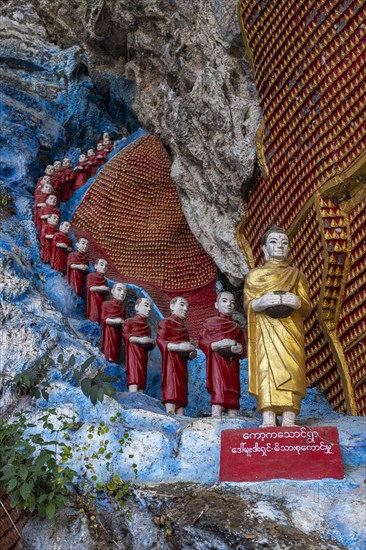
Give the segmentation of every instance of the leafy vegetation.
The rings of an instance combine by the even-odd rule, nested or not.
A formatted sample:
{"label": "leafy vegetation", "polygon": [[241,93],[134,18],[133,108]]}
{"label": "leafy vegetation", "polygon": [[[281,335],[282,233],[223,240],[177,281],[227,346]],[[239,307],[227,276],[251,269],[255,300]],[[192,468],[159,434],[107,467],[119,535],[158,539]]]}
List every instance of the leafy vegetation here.
{"label": "leafy vegetation", "polygon": [[115,396],[115,390],[111,383],[118,381],[117,377],[110,375],[104,373],[105,366],[93,370],[95,371],[92,376],[88,376],[88,370],[92,365],[95,360],[94,356],[90,357],[75,369],[74,368],[76,361],[74,354],[70,356],[66,364],[65,365],[63,356],[60,354],[57,360],[59,364],[64,364],[60,372],[64,375],[71,369],[73,369],[73,375],[76,385],[81,387],[82,392],[89,398],[95,406],[98,401],[103,402],[104,396],[107,395],[111,397]]}
{"label": "leafy vegetation", "polygon": [[9,191],[6,190],[2,181],[0,179],[0,206],[5,207],[11,202],[12,198],[9,192]]}
{"label": "leafy vegetation", "polygon": [[[42,517],[52,518],[58,509],[64,506],[70,492],[77,493],[92,511],[98,492],[103,491],[122,508],[126,505],[126,499],[132,495],[131,484],[123,480],[113,469],[113,458],[116,453],[123,453],[131,440],[129,433],[124,430],[122,416],[120,412],[110,417],[108,425],[103,421],[84,428],[84,422],[76,422],[76,417],[69,417],[50,408],[40,410],[37,415],[31,411],[25,411],[15,414],[12,420],[0,420],[0,486],[11,496],[11,506],[32,512],[36,512]],[[45,354],[28,368],[6,383],[20,395],[28,395],[35,399],[43,398],[48,402],[50,385],[50,369],[59,366],[63,377],[69,377],[94,404],[103,401],[105,395],[113,396],[115,392],[112,384],[118,378],[104,374],[104,368],[95,368],[90,372],[95,357],[90,357],[82,365],[75,367],[76,362],[74,354],[66,361],[61,353],[55,362],[49,355]],[[118,443],[118,449],[112,445],[108,435],[112,425],[123,434]],[[106,481],[99,479],[96,468],[102,463],[109,475]],[[80,443],[72,437],[72,433],[82,428],[84,432]],[[78,465],[78,473],[67,465],[72,462]],[[133,462],[132,467],[135,477],[138,476],[137,465]],[[34,415],[37,419],[36,425],[28,415]],[[128,458],[133,460],[133,455],[129,453]]]}
{"label": "leafy vegetation", "polygon": [[48,376],[50,368],[54,363],[52,359],[47,355],[45,355],[37,360],[28,368],[23,371],[7,382],[7,385],[11,387],[20,395],[28,395],[37,399],[42,397],[48,402],[50,384]]}
{"label": "leafy vegetation", "polygon": [[[15,507],[32,512],[36,510],[41,517],[52,518],[58,508],[63,507],[73,481],[77,473],[67,466],[61,467],[58,462],[56,449],[51,447],[57,447],[57,440],[46,440],[40,432],[33,433],[29,431],[37,426],[27,421],[26,411],[14,415],[14,421],[0,420],[0,484],[9,494],[11,507]],[[44,414],[39,420],[43,429],[51,435],[58,431],[52,422],[61,423],[61,429],[66,430],[69,426],[69,420],[63,415],[57,415],[53,409]]]}
{"label": "leafy vegetation", "polygon": [[89,357],[80,365],[75,367],[76,361],[75,356],[71,355],[66,361],[61,353],[55,362],[49,354],[44,354],[41,358],[37,359],[32,365],[6,383],[21,395],[28,395],[37,399],[42,397],[48,402],[50,385],[49,374],[51,368],[57,365],[61,368],[61,375],[65,376],[72,371],[72,377],[75,385],[80,387],[85,396],[89,398],[95,406],[98,401],[103,402],[105,394],[112,397],[116,394],[112,383],[118,381],[117,377],[110,375],[104,373],[105,366],[93,369],[93,373],[91,376],[88,372],[95,360],[94,356]]}

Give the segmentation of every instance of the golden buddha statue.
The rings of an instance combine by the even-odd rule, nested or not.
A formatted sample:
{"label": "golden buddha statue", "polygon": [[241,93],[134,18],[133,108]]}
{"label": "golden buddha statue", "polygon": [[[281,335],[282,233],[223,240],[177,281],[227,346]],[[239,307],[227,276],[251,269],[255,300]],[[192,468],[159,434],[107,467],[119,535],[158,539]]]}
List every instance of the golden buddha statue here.
{"label": "golden buddha statue", "polygon": [[246,278],[244,293],[244,306],[248,316],[248,328],[249,392],[256,397],[257,407],[263,417],[262,427],[276,426],[276,414],[282,414],[282,426],[295,426],[295,416],[300,412],[300,404],[306,393],[306,383],[303,318],[309,316],[312,309],[307,282],[303,273],[291,265],[288,257],[289,241],[288,237],[282,228],[274,226],[267,231],[262,239],[265,264],[250,271]]}

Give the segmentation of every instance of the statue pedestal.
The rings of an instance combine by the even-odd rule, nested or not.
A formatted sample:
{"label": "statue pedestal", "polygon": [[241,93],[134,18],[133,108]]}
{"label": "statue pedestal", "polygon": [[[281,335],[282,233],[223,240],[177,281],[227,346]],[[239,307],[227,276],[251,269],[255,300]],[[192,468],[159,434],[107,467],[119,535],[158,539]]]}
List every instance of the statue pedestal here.
{"label": "statue pedestal", "polygon": [[337,427],[313,427],[297,426],[288,428],[263,428],[228,430],[224,430],[221,435],[220,482],[256,482],[277,479],[306,480],[316,480],[328,478],[339,479],[344,478]]}

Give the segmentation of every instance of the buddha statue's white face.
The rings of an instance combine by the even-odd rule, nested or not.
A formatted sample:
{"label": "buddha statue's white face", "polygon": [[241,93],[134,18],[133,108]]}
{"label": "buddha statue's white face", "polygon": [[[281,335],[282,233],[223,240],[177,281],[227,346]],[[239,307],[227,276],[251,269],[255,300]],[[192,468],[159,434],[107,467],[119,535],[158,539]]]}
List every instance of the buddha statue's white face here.
{"label": "buddha statue's white face", "polygon": [[139,303],[135,305],[135,309],[138,314],[145,318],[149,317],[151,311],[152,305],[150,301],[146,298],[142,298],[139,302]]}
{"label": "buddha statue's white face", "polygon": [[54,165],[54,169],[56,170],[60,170],[62,166],[61,162],[59,161],[55,161],[53,167]]}
{"label": "buddha statue's white face", "polygon": [[89,157],[94,155],[94,151],[93,149],[89,149],[87,152],[87,156]]}
{"label": "buddha statue's white face", "polygon": [[87,157],[86,156],[85,154],[81,154],[79,157],[79,162],[85,162]]}
{"label": "buddha statue's white face", "polygon": [[94,266],[96,271],[102,274],[105,274],[107,269],[107,261],[103,259],[99,259]]}
{"label": "buddha statue's white face", "polygon": [[71,226],[69,222],[65,221],[60,224],[60,231],[65,233],[68,234],[70,230]]}
{"label": "buddha statue's white face", "polygon": [[289,247],[289,240],[286,234],[277,232],[274,231],[267,236],[266,242],[263,248],[264,255],[266,260],[284,260],[288,257]]}
{"label": "buddha statue's white face", "polygon": [[125,299],[127,291],[126,286],[122,283],[116,283],[112,288],[111,293],[113,297],[117,300],[121,302]]}
{"label": "buddha statue's white face", "polygon": [[48,218],[48,224],[50,224],[56,226],[58,224],[59,220],[59,216],[58,216],[55,214],[51,214]]}
{"label": "buddha statue's white face", "polygon": [[171,305],[170,306],[171,312],[179,317],[179,318],[184,319],[186,318],[188,313],[189,305],[186,299],[182,297],[178,297],[178,299]]}
{"label": "buddha statue's white face", "polygon": [[52,184],[46,183],[42,185],[42,192],[46,194],[51,194],[53,191],[53,189],[51,185]]}
{"label": "buddha statue's white face", "polygon": [[70,158],[64,158],[62,164],[63,167],[66,168],[70,167],[71,166],[71,162]]}
{"label": "buddha statue's white face", "polygon": [[54,173],[54,169],[53,165],[48,165],[45,170],[45,174],[48,175],[53,175]]}
{"label": "buddha statue's white face", "polygon": [[50,194],[46,201],[46,203],[47,205],[52,206],[56,206],[57,202],[57,197],[58,196]]}
{"label": "buddha statue's white face", "polygon": [[220,313],[225,315],[229,315],[231,316],[235,309],[235,299],[233,294],[229,292],[222,292],[219,297],[215,305],[215,307],[218,311]]}
{"label": "buddha statue's white face", "polygon": [[76,245],[76,249],[81,253],[83,253],[87,252],[89,244],[89,241],[85,238],[81,238],[77,241]]}

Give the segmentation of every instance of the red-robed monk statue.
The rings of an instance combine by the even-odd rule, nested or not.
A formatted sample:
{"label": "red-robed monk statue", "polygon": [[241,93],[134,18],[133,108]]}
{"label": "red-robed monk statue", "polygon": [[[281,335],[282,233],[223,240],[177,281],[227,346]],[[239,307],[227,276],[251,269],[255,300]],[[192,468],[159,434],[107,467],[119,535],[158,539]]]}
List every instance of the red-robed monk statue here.
{"label": "red-robed monk statue", "polygon": [[56,270],[63,274],[67,273],[66,272],[67,262],[68,253],[72,251],[72,239],[68,236],[71,226],[70,222],[65,221],[60,224],[59,231],[55,233],[55,234],[52,240],[52,252],[51,265],[52,269]]}
{"label": "red-robed monk statue", "polygon": [[82,187],[86,182],[89,176],[89,171],[90,167],[89,163],[85,154],[81,154],[79,157],[79,163],[74,167],[75,178],[73,188],[74,192],[75,191]]}
{"label": "red-robed monk statue", "polygon": [[129,392],[142,392],[146,389],[147,383],[147,374],[148,352],[154,347],[154,343],[151,337],[151,329],[146,320],[150,314],[152,305],[150,300],[144,297],[140,297],[136,302],[135,306],[136,316],[125,321],[122,334],[125,346],[126,354],[126,382]]}
{"label": "red-robed monk statue", "polygon": [[94,263],[95,272],[89,274],[86,278],[87,300],[87,319],[96,322],[100,322],[100,314],[101,306],[109,292],[108,282],[105,276],[107,268],[107,261],[101,258]]}
{"label": "red-robed monk statue", "polygon": [[104,148],[103,143],[98,143],[97,146],[96,157],[98,161],[98,167],[104,165],[107,161],[108,156],[108,152],[104,150]]}
{"label": "red-robed monk statue", "polygon": [[189,305],[186,299],[182,297],[176,297],[171,300],[170,304],[171,316],[162,320],[159,324],[157,338],[157,343],[162,355],[162,401],[165,405],[166,411],[171,414],[184,414],[184,408],[188,403],[188,382],[187,359],[193,359],[196,355],[196,351],[194,346],[190,341],[188,332],[185,321],[188,311]]}
{"label": "red-robed monk statue", "polygon": [[41,250],[40,255],[43,262],[47,263],[51,263],[52,255],[52,242],[55,234],[56,234],[59,221],[59,215],[55,214],[51,214],[48,218],[46,224],[42,228],[41,237]]}
{"label": "red-robed monk statue", "polygon": [[41,185],[43,179],[46,175],[49,179],[49,181],[48,182],[52,184],[54,173],[54,169],[53,165],[47,165],[46,170],[45,168],[45,173],[44,175],[39,177],[37,181],[37,187]]}
{"label": "red-robed monk statue", "polygon": [[44,176],[43,181],[46,180],[42,185],[40,190],[36,189],[35,195],[34,206],[34,222],[38,230],[40,224],[39,215],[40,209],[46,206],[46,201],[49,195],[53,194],[54,191],[52,186],[50,183],[46,182],[50,180]]}
{"label": "red-robed monk statue", "polygon": [[67,283],[74,289],[75,293],[81,297],[83,296],[83,287],[85,276],[89,271],[87,254],[89,242],[85,237],[80,237],[76,244],[76,251],[69,254],[67,264]]}
{"label": "red-robed monk statue", "polygon": [[126,286],[122,283],[118,282],[112,286],[111,291],[112,299],[107,301],[104,301],[101,306],[100,320],[102,327],[102,338],[101,349],[107,361],[115,363],[119,363],[121,350],[122,336],[122,328],[126,315],[125,310],[122,304],[126,296],[127,290]]}
{"label": "red-robed monk statue", "polygon": [[73,191],[73,185],[76,178],[76,175],[74,171],[71,166],[71,161],[69,157],[64,158],[62,163],[63,171],[62,179],[61,202],[67,202],[71,198]]}
{"label": "red-robed monk statue", "polygon": [[215,307],[218,311],[218,315],[205,321],[200,335],[199,346],[206,355],[206,387],[211,396],[212,417],[221,417],[223,411],[228,412],[229,417],[237,418],[239,409],[240,389],[240,368],[239,359],[244,358],[246,349],[244,333],[240,326],[231,318],[235,308],[235,298],[230,292],[222,292],[218,295]]}
{"label": "red-robed monk statue", "polygon": [[94,149],[90,148],[87,152],[87,159],[89,163],[90,166],[89,171],[89,177],[93,177],[96,174],[98,166],[98,159]]}
{"label": "red-robed monk statue", "polygon": [[41,236],[43,226],[47,223],[47,220],[51,214],[55,214],[60,216],[60,212],[56,205],[57,205],[57,196],[52,194],[47,197],[46,201],[45,206],[40,208],[38,214],[38,226],[37,226],[40,236]]}

